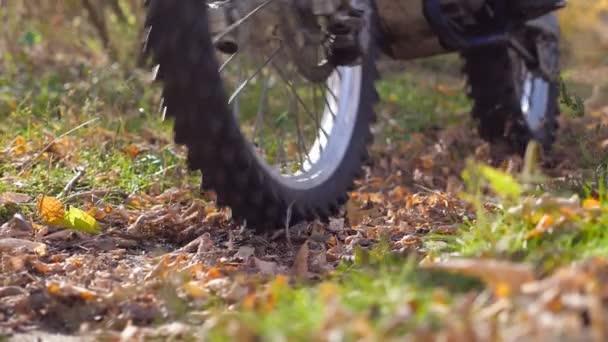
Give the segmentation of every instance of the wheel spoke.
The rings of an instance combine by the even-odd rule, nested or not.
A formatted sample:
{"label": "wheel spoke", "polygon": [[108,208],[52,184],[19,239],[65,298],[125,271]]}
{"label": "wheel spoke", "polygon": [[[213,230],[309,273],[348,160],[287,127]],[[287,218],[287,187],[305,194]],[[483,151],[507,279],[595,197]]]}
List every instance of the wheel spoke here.
{"label": "wheel spoke", "polygon": [[276,56],[282,49],[282,45],[279,45],[271,54],[267,60],[260,66],[256,69],[254,73],[250,76],[243,82],[240,84],[230,97],[228,103],[231,104],[239,95],[246,86],[270,63],[271,63]]}
{"label": "wheel spoke", "polygon": [[213,44],[217,44],[220,40],[233,31],[248,20],[255,14],[275,0],[266,0],[266,1],[241,18],[233,23],[224,30],[213,37]]}
{"label": "wheel spoke", "polygon": [[290,92],[289,97],[289,112],[293,115],[295,119],[297,139],[296,143],[299,161],[299,169],[304,172],[304,159],[303,155],[305,154],[310,164],[311,159],[308,154],[308,150],[304,141],[304,138],[301,129],[299,119],[299,114],[297,102],[297,96],[294,92]]}
{"label": "wheel spoke", "polygon": [[236,52],[226,59],[227,60],[223,62],[219,69],[220,74],[233,60],[234,60],[238,53],[239,52]]}
{"label": "wheel spoke", "polygon": [[295,96],[297,100],[302,106],[305,112],[314,120],[317,127],[319,127],[321,132],[329,139],[329,134],[327,133],[316,119],[314,114],[312,114],[308,108],[305,103],[297,93],[296,89],[290,81],[286,78],[284,74],[276,63],[272,62],[272,65],[276,70],[282,80],[288,87]]}
{"label": "wheel spoke", "polygon": [[[267,97],[270,86],[270,76],[264,77],[262,92],[259,99],[257,111],[253,131],[253,142],[256,143],[259,130],[259,125],[264,122],[264,116],[266,111],[267,101]],[[263,140],[263,135],[262,133],[260,141]]]}

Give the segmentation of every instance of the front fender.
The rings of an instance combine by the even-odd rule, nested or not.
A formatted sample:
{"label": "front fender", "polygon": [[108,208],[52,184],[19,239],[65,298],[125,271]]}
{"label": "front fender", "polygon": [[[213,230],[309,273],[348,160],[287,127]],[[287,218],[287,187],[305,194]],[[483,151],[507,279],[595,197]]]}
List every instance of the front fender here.
{"label": "front fender", "polygon": [[553,13],[551,13],[530,21],[526,23],[526,26],[534,28],[539,30],[543,32],[554,36],[559,38],[560,34],[560,30],[559,23],[557,16]]}

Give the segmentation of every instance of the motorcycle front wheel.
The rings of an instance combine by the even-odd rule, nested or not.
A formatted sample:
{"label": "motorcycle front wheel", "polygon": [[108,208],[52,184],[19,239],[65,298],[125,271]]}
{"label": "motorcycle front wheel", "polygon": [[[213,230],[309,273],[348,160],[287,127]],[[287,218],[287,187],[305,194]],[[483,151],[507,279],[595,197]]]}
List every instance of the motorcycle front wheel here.
{"label": "motorcycle front wheel", "polygon": [[[346,202],[354,180],[362,175],[362,165],[368,156],[367,147],[372,139],[370,127],[375,117],[373,107],[378,99],[374,84],[377,77],[373,47],[372,22],[365,25],[372,39],[358,63],[334,67],[327,63],[325,32],[317,31],[316,26],[307,26],[304,38],[298,35],[305,29],[295,26],[311,20],[280,7],[280,1],[218,2],[195,0],[149,0],[147,4],[147,40],[145,49],[157,67],[157,78],[163,85],[163,105],[168,116],[174,118],[175,142],[187,146],[189,167],[203,171],[203,189],[216,191],[219,205],[231,207],[234,218],[245,220],[248,225],[264,230],[315,218],[323,219],[337,212],[340,205]],[[228,14],[228,30],[218,31],[210,25],[216,9],[233,2]],[[233,48],[219,48],[219,38],[232,37]]]}

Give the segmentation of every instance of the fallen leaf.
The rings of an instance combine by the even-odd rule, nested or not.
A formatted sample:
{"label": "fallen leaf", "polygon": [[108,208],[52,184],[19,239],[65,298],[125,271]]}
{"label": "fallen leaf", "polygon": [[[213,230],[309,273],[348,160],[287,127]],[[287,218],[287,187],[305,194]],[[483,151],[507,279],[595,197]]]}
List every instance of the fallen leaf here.
{"label": "fallen leaf", "polygon": [[0,239],[0,251],[5,252],[24,250],[28,252],[34,252],[39,255],[43,256],[47,254],[47,248],[46,244],[31,241],[27,240],[12,238],[6,238],[4,239]]}
{"label": "fallen leaf", "polygon": [[245,261],[249,259],[250,257],[254,255],[255,250],[253,247],[247,246],[241,246],[235,255],[235,258],[237,258]]}
{"label": "fallen leaf", "polygon": [[201,282],[197,281],[191,281],[184,284],[183,288],[185,293],[190,297],[197,299],[201,299],[206,297],[208,293],[204,286]]}
{"label": "fallen leaf", "polygon": [[29,195],[20,193],[10,192],[5,192],[0,194],[0,206],[2,206],[10,203],[19,204],[25,203],[29,201],[31,198]]}
{"label": "fallen leaf", "polygon": [[535,280],[533,269],[530,265],[514,263],[504,261],[477,259],[452,259],[436,261],[426,259],[421,262],[421,267],[429,269],[446,271],[461,274],[478,278],[485,282],[488,286],[492,288],[497,296],[501,296],[515,292],[519,292],[522,285],[531,282]]}
{"label": "fallen leaf", "polygon": [[141,152],[140,148],[136,145],[135,144],[131,144],[125,147],[124,146],[123,152],[129,156],[130,158],[134,158],[138,156]]}
{"label": "fallen leaf", "polygon": [[19,156],[26,153],[30,151],[30,149],[29,145],[25,139],[21,136],[17,136],[13,142],[10,148],[10,152],[15,156]]}
{"label": "fallen leaf", "polygon": [[554,218],[550,215],[548,214],[544,214],[534,229],[526,234],[526,238],[528,239],[536,237],[541,235],[547,232],[553,227],[555,222]]}
{"label": "fallen leaf", "polygon": [[221,271],[214,267],[215,268],[208,269],[210,270],[206,273],[206,277],[209,279],[216,279],[222,277],[223,277],[223,275]]}
{"label": "fallen leaf", "polygon": [[62,297],[67,298],[65,297],[78,298],[86,301],[90,301],[98,298],[98,294],[85,288],[69,284],[62,282],[55,282],[53,281],[48,283],[46,287],[48,292],[53,296]]}
{"label": "fallen leaf", "polygon": [[278,265],[274,262],[270,262],[259,259],[255,257],[254,258],[254,262],[259,271],[263,274],[271,275],[275,275],[277,273],[278,269]]}
{"label": "fallen leaf", "polygon": [[34,229],[32,223],[27,220],[21,213],[17,213],[7,222],[0,226],[0,237],[19,238],[26,238],[31,236]]}
{"label": "fallen leaf", "polygon": [[299,277],[306,277],[308,273],[308,265],[309,247],[309,243],[307,239],[300,248],[295,258],[293,269],[294,274]]}
{"label": "fallen leaf", "polygon": [[598,200],[590,198],[591,199],[585,199],[582,204],[583,208],[584,209],[588,211],[593,211],[601,209],[601,204]]}
{"label": "fallen leaf", "polygon": [[37,212],[42,221],[48,224],[55,225],[62,222],[64,218],[65,213],[63,205],[57,198],[45,196],[41,196],[37,201]]}
{"label": "fallen leaf", "polygon": [[64,227],[70,229],[92,234],[97,234],[101,232],[101,228],[95,218],[84,211],[74,207],[70,207],[68,211],[65,214],[63,222]]}

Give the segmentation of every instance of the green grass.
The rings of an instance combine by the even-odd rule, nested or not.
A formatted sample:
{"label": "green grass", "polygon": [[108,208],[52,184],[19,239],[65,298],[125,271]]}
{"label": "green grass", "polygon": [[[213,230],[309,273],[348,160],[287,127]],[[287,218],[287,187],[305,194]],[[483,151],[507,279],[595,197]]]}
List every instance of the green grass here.
{"label": "green grass", "polygon": [[[153,108],[157,90],[154,86],[145,88],[137,72],[125,76],[119,69],[92,69],[84,71],[85,78],[68,70],[50,70],[38,75],[19,72],[28,64],[23,61],[14,61],[14,72],[7,74],[0,82],[0,149],[5,155],[0,161],[0,192],[13,191],[36,196],[42,194],[56,197],[75,174],[74,168],[85,168],[85,174],[77,183],[74,192],[104,189],[129,193],[149,190],[153,185],[158,191],[184,186],[195,188],[200,180],[196,173],[187,173],[183,151],[171,143],[172,137],[172,126],[170,122],[163,122],[159,113]],[[16,138],[25,140],[27,150],[21,154],[14,151]]]}
{"label": "green grass", "polygon": [[379,138],[403,139],[413,133],[420,132],[435,128],[445,127],[462,119],[462,114],[469,112],[470,103],[463,89],[453,85],[449,86],[450,94],[445,94],[436,89],[439,82],[428,82],[425,78],[425,73],[414,72],[410,73],[406,72],[388,76],[378,82],[377,86],[382,102],[378,107],[382,128]]}
{"label": "green grass", "polygon": [[[290,287],[280,278],[269,284],[265,292],[257,298],[254,307],[243,307],[235,312],[224,314],[210,329],[197,332],[219,341],[229,340],[242,334],[256,336],[262,340],[275,341],[289,340],[300,341],[328,338],[332,329],[339,329],[345,341],[352,341],[364,338],[376,340],[404,336],[422,329],[437,330],[444,326],[448,308],[456,296],[482,288],[480,282],[473,278],[434,271],[423,271],[416,266],[417,262],[414,257],[393,255],[385,245],[379,244],[371,250],[360,250],[352,263],[346,262],[321,283],[303,283]],[[242,327],[238,334],[229,328],[236,325]]]}
{"label": "green grass", "polygon": [[[440,255],[445,254],[474,258],[500,258],[518,262],[526,262],[534,265],[543,272],[548,272],[573,262],[597,256],[608,256],[608,232],[605,228],[608,223],[608,193],[603,182],[589,186],[588,190],[596,187],[596,195],[592,196],[590,190],[581,196],[570,193],[566,196],[539,191],[531,184],[521,183],[522,194],[513,198],[508,198],[506,191],[511,190],[513,186],[501,188],[487,176],[477,174],[469,180],[469,193],[466,197],[476,205],[476,220],[463,223],[457,236],[427,236],[427,246],[432,254]],[[487,199],[481,192],[490,187],[497,196],[493,198],[494,209],[490,211],[483,204]],[[537,234],[532,232],[542,226],[546,228]],[[468,170],[473,173],[476,166],[470,165]],[[546,225],[541,222],[544,217],[549,220]],[[504,177],[511,178],[504,173]]]}

